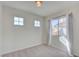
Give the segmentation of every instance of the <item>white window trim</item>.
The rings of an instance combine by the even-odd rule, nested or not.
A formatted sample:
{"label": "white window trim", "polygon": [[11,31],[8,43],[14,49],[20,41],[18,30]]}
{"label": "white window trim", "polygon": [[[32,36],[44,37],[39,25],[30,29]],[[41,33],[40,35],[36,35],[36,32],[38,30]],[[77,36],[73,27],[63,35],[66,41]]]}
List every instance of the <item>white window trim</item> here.
{"label": "white window trim", "polygon": [[38,20],[34,20],[34,27],[40,27],[40,21]]}
{"label": "white window trim", "polygon": [[[21,17],[14,16],[14,25],[17,26],[23,26],[24,24],[24,19],[25,18]],[[17,19],[18,20],[15,19],[16,17]]]}

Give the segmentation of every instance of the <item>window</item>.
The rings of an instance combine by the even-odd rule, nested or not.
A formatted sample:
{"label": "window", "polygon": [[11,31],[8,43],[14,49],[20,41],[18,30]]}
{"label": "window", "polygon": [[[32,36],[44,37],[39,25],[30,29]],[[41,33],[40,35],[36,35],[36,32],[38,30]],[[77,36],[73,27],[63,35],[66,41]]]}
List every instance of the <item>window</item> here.
{"label": "window", "polygon": [[52,35],[58,35],[58,28],[59,22],[58,24],[58,19],[53,20],[51,21],[52,27]]}
{"label": "window", "polygon": [[62,17],[64,18],[60,18],[59,21],[59,35],[61,36],[65,36],[65,38],[67,34],[66,25],[66,17]]}
{"label": "window", "polygon": [[59,18],[51,20],[52,30],[52,35],[56,35],[54,36],[59,35],[60,36],[67,35],[66,26],[66,17],[63,17]]}
{"label": "window", "polygon": [[24,18],[20,17],[14,17],[14,25],[18,25],[23,26],[24,24]]}
{"label": "window", "polygon": [[65,47],[66,45],[69,50],[68,46],[69,48],[69,43],[67,39],[67,33],[68,35],[67,30],[67,22],[66,24],[67,20],[65,16],[63,17],[62,17],[55,19],[51,20],[52,30],[52,35],[54,36],[58,36],[59,37],[59,41],[65,45]]}
{"label": "window", "polygon": [[40,27],[40,21],[36,20],[34,22],[34,27]]}

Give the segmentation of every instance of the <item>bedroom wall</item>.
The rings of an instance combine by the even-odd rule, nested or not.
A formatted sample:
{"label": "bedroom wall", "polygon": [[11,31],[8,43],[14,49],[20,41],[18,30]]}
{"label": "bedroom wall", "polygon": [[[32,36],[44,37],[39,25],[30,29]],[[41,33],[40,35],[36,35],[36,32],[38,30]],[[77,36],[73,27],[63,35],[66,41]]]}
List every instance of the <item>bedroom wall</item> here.
{"label": "bedroom wall", "polygon": [[0,56],[2,52],[2,5],[0,3]]}
{"label": "bedroom wall", "polygon": [[74,32],[73,37],[73,54],[77,56],[79,56],[79,45],[78,47],[79,43],[79,6],[78,8],[79,5],[78,5],[70,10],[74,11],[73,12],[73,34]]}
{"label": "bedroom wall", "polygon": [[[2,21],[3,25],[3,35],[2,46],[2,50],[3,54],[6,53],[14,51],[21,49],[30,47],[35,46],[41,44],[42,44],[42,38],[43,24],[43,18],[41,16],[35,15],[31,13],[26,12],[21,10],[16,9],[5,6],[3,6],[3,23]],[[16,16],[23,17],[24,19],[24,26],[20,26],[22,27],[18,26],[14,26],[13,23],[13,17]],[[32,25],[34,25],[34,20],[40,20],[41,24],[40,28],[36,28]]]}

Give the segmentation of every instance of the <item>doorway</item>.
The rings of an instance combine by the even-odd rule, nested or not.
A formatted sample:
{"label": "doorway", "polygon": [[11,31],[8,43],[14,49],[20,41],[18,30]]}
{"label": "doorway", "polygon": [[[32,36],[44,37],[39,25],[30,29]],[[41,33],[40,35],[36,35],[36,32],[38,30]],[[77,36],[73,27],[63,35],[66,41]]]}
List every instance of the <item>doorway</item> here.
{"label": "doorway", "polygon": [[50,31],[49,36],[49,45],[50,45],[59,49],[66,52],[71,56],[71,51],[70,47],[71,47],[70,43],[69,32],[69,21],[68,23],[69,17],[67,16],[62,16],[60,17],[56,17],[58,18],[51,19],[49,24],[50,26],[49,33]]}

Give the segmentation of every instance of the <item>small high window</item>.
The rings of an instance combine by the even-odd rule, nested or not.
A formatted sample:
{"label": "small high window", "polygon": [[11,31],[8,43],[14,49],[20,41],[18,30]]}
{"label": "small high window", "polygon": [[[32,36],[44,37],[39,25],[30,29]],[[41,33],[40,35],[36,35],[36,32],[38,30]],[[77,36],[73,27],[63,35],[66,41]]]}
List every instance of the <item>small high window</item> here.
{"label": "small high window", "polygon": [[24,24],[24,18],[20,17],[16,17],[15,15],[14,20],[14,25],[18,25],[23,26]]}
{"label": "small high window", "polygon": [[34,27],[40,27],[40,21],[39,20],[35,20],[34,23]]}

